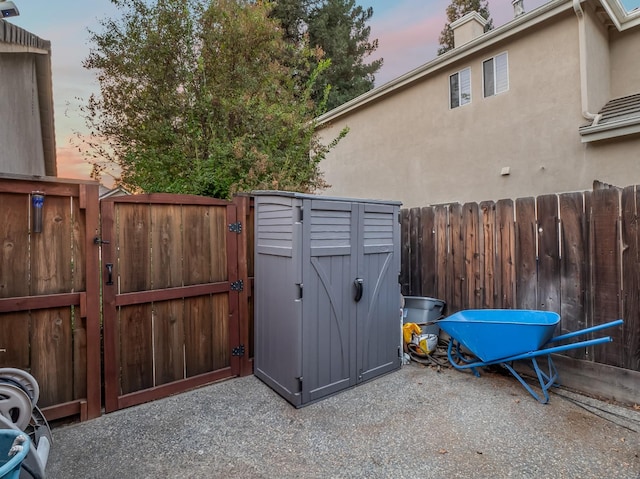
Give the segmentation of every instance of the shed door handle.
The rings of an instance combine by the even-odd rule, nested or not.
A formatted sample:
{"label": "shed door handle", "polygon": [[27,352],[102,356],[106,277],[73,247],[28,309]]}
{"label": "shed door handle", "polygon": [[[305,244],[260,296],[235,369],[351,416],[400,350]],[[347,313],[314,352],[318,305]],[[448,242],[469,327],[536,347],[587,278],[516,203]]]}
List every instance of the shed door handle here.
{"label": "shed door handle", "polygon": [[354,298],[355,301],[358,302],[360,301],[363,295],[363,279],[361,278],[356,278],[354,281],[354,285],[356,288],[356,292]]}

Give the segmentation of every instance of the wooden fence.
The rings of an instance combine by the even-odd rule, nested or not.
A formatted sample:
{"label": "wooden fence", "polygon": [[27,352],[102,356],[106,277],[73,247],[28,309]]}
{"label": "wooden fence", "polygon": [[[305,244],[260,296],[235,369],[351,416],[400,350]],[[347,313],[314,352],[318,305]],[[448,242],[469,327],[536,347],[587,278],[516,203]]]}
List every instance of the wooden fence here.
{"label": "wooden fence", "polygon": [[[73,416],[88,419],[101,415],[102,373],[104,369],[104,407],[109,411],[172,394],[223,378],[252,373],[253,341],[253,210],[250,196],[238,196],[231,202],[200,197],[173,195],[145,195],[113,198],[98,203],[98,183],[0,175],[0,367],[21,368],[31,373],[40,385],[39,405],[49,420]],[[41,232],[37,232],[32,219],[36,209],[31,205],[36,193],[44,193]],[[101,353],[101,335],[104,339],[104,357]],[[101,304],[105,321],[101,324]]]}
{"label": "wooden fence", "polygon": [[445,300],[448,314],[464,309],[480,308],[533,309],[556,311],[561,315],[562,331],[572,331],[620,318],[626,320],[623,327],[606,330],[614,341],[604,346],[570,351],[567,355],[640,372],[640,259],[638,221],[640,210],[640,195],[636,185],[622,189],[600,188],[595,191],[476,203],[436,205],[402,211],[402,291],[404,295],[427,296]]}
{"label": "wooden fence", "polygon": [[[100,416],[100,341],[98,247],[93,240],[99,230],[98,203],[98,187],[97,183],[10,177],[0,177],[0,327],[0,367],[13,367],[29,371],[39,381],[40,393],[38,404],[49,420],[78,414],[83,419]],[[42,215],[41,228],[35,227],[33,217],[38,208]],[[45,196],[39,208],[32,205],[37,193]]]}

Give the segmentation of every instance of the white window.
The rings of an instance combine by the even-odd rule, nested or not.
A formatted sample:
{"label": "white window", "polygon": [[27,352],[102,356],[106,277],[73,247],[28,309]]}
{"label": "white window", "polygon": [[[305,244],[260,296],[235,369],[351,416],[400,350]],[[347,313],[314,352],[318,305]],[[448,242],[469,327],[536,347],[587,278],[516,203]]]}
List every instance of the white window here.
{"label": "white window", "polygon": [[484,97],[492,96],[506,91],[509,89],[508,66],[508,58],[507,51],[483,62],[483,71]]}
{"label": "white window", "polygon": [[450,108],[455,108],[467,104],[471,102],[471,73],[469,67],[450,76]]}

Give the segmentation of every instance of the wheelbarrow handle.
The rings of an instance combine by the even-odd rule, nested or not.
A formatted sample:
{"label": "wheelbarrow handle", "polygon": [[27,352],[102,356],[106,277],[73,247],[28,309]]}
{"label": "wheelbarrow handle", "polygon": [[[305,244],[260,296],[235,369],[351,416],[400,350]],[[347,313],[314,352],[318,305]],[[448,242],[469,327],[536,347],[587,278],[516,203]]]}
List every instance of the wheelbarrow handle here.
{"label": "wheelbarrow handle", "polygon": [[594,332],[623,324],[625,322],[621,319],[619,319],[614,321],[573,332],[551,338],[548,343],[560,341],[572,338],[578,336]]}

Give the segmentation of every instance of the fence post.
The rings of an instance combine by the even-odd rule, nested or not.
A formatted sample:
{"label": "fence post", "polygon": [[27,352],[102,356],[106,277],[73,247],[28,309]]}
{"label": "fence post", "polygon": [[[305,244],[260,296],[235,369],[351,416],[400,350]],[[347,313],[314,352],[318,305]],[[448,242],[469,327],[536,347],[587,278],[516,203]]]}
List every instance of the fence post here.
{"label": "fence post", "polygon": [[[248,246],[247,241],[249,225],[245,224],[249,216],[249,211],[250,197],[246,195],[235,195],[232,201],[236,206],[237,215],[238,221],[242,221],[242,231],[238,238],[237,258],[238,266],[238,279],[242,281],[245,286],[239,293],[238,318],[240,344],[245,345],[245,351],[253,351],[253,345],[250,345],[249,323],[254,319],[250,317],[249,301],[251,286],[250,288],[248,273]],[[247,352],[241,357],[240,366],[240,376],[246,376],[253,374],[253,365]]]}

